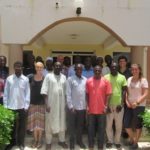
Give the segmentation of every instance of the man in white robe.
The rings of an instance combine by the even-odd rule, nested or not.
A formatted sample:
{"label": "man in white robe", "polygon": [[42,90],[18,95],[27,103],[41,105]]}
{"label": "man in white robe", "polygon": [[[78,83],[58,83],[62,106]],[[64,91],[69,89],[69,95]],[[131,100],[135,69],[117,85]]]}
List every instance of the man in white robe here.
{"label": "man in white robe", "polygon": [[66,148],[69,146],[65,143],[65,132],[66,128],[65,109],[65,93],[66,87],[65,89],[66,81],[66,77],[62,74],[60,73],[62,68],[62,66],[60,62],[56,62],[54,66],[54,72],[46,75],[45,80],[44,78],[43,84],[41,90],[41,94],[43,94],[45,96],[46,112],[45,132],[46,136],[46,150],[50,150],[51,149],[52,135],[58,133],[59,138],[59,142],[58,143],[61,147]]}

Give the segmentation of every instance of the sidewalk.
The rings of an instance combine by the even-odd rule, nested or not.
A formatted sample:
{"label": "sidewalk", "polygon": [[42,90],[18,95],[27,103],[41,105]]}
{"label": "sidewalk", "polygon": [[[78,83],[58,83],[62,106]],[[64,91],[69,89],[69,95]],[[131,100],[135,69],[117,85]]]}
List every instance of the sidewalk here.
{"label": "sidewalk", "polygon": [[[27,136],[25,140],[25,150],[37,150],[36,148],[32,149],[34,148],[31,148],[32,137],[28,135]],[[150,150],[150,141],[148,142],[140,142],[138,143],[139,147],[139,150]],[[53,139],[52,148],[50,149],[55,150],[66,150],[62,148],[56,143],[58,142],[58,138],[56,137],[54,137]],[[83,141],[84,139],[84,142],[88,148],[87,136],[85,134]],[[45,143],[43,138],[43,144],[42,148],[38,149],[39,150],[45,150]],[[123,145],[122,148],[122,150],[129,150],[129,147]],[[115,145],[113,148],[109,149],[104,147],[104,150],[117,150],[115,147]],[[75,150],[82,150],[84,149],[80,149],[76,144]],[[19,150],[19,148],[17,147],[15,147],[11,150]],[[95,143],[95,150],[97,150],[97,147]],[[68,138],[66,142],[68,143],[69,146],[68,140]],[[88,150],[88,149],[89,148],[85,149]]]}

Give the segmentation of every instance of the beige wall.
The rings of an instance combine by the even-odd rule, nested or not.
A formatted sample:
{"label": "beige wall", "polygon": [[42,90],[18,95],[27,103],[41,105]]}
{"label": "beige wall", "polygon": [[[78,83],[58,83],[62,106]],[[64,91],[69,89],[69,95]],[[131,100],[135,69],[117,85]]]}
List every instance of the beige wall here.
{"label": "beige wall", "polygon": [[24,46],[23,49],[26,50],[33,50],[33,54],[36,56],[40,55],[44,60],[47,56],[51,56],[51,52],[52,50],[67,51],[94,51],[97,56],[103,56],[103,57],[108,54],[112,55],[113,52],[130,52],[130,48],[128,47],[124,47],[120,45],[116,45],[115,47],[109,49],[105,49],[105,51],[101,45],[63,45],[59,44],[57,45],[48,45],[38,49],[32,46],[33,47],[29,46]]}
{"label": "beige wall", "polygon": [[[12,44],[27,44],[38,34],[51,25],[61,20],[69,18],[90,18],[104,25],[119,36],[126,44],[130,46],[135,45],[150,45],[150,40],[149,42],[150,36],[150,12],[149,14],[150,6],[150,1],[146,0],[58,0],[59,4],[59,9],[56,8],[56,0],[4,0],[0,2],[0,15],[2,19],[1,23],[1,27],[2,31],[1,35],[3,43]],[[80,16],[75,13],[77,7],[82,7],[82,12]]]}

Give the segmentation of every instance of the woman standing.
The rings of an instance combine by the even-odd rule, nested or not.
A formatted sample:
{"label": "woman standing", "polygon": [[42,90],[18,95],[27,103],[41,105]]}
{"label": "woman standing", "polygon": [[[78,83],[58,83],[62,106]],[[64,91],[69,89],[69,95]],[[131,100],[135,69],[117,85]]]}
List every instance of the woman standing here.
{"label": "woman standing", "polygon": [[35,64],[35,68],[36,72],[30,80],[31,94],[31,98],[29,110],[28,115],[28,130],[32,131],[33,133],[34,141],[32,145],[32,148],[40,148],[42,146],[41,141],[42,135],[44,130],[45,122],[44,117],[45,119],[45,108],[44,104],[45,104],[43,96],[40,94],[41,88],[43,81],[44,77],[43,76],[43,70],[44,66],[42,62],[36,62]]}
{"label": "woman standing", "polygon": [[[144,113],[146,102],[146,98],[148,95],[148,82],[146,78],[142,77],[142,72],[141,68],[139,64],[132,64],[131,67],[131,71],[132,75],[127,81],[127,88],[128,86],[126,101],[127,107],[124,118],[124,126],[128,134],[130,139],[130,143],[131,149],[137,149],[138,147],[138,142],[141,135],[142,129],[142,120],[139,116],[143,111]],[[134,125],[135,133],[135,135],[133,131],[132,124]]]}

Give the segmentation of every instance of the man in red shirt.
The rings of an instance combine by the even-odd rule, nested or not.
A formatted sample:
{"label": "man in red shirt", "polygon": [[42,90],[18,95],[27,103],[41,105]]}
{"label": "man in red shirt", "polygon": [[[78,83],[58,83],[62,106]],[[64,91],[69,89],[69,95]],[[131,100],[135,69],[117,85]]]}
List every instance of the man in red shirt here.
{"label": "man in red shirt", "polygon": [[110,96],[112,92],[111,86],[110,82],[103,77],[101,76],[102,68],[99,66],[95,66],[94,71],[94,76],[88,79],[86,83],[86,88],[87,102],[88,120],[88,131],[89,145],[89,149],[92,150],[93,150],[94,146],[95,128],[96,123],[97,125],[97,135],[98,145],[98,149],[101,150],[103,149],[104,139],[105,130],[106,124],[106,112],[109,111],[107,108],[108,101]]}

